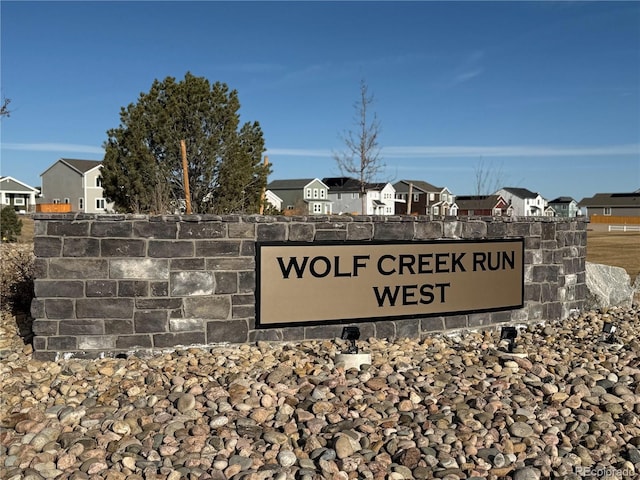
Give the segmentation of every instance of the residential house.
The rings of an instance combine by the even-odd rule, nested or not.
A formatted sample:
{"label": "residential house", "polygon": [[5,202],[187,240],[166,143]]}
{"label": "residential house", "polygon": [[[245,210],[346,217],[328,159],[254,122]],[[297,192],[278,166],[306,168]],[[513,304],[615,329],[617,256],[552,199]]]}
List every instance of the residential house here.
{"label": "residential house", "polygon": [[393,185],[396,191],[396,199],[399,203],[396,207],[396,213],[401,214],[406,214],[440,216],[457,215],[457,206],[451,192],[445,187],[437,187],[421,180],[400,180]]}
{"label": "residential house", "polygon": [[479,195],[457,196],[456,201],[459,216],[511,216],[513,213],[513,207],[500,195],[495,194],[493,195]]}
{"label": "residential house", "polygon": [[[340,214],[344,213],[372,215],[393,215],[395,212],[395,188],[389,183],[367,183],[364,187],[364,194],[362,192],[361,186],[359,181],[353,178],[347,177],[327,177],[322,179],[323,183],[329,187],[328,195],[333,205],[333,211]],[[365,213],[363,211],[363,203],[362,198],[364,196]]]}
{"label": "residential house", "polygon": [[547,209],[547,202],[539,193],[535,193],[525,188],[505,187],[493,193],[502,196],[513,208],[513,216],[545,216],[546,213],[553,213]]}
{"label": "residential house", "polygon": [[579,215],[579,211],[578,204],[573,198],[565,196],[561,196],[548,202],[549,207],[553,208],[556,216],[561,217],[571,218],[575,217]]}
{"label": "residential house", "polygon": [[577,206],[586,210],[586,214],[589,218],[591,222],[598,221],[601,223],[635,223],[640,215],[640,190],[628,193],[597,193],[592,197],[582,199]]}
{"label": "residential house", "polygon": [[102,165],[100,161],[61,158],[41,174],[42,186],[42,197],[38,203],[61,204],[71,204],[71,211],[89,213],[105,213],[113,210],[113,204],[108,203],[103,194],[101,171]]}
{"label": "residential house", "polygon": [[10,176],[0,176],[0,208],[8,207],[12,207],[19,213],[30,213],[35,211],[36,199],[40,193],[39,189],[30,186]]}
{"label": "residential house", "polygon": [[267,185],[267,190],[269,193],[265,195],[265,199],[269,199],[271,195],[275,195],[282,200],[281,209],[285,215],[311,215],[332,214],[332,204],[328,197],[328,186],[319,179],[315,178],[311,179],[301,179],[274,180]]}
{"label": "residential house", "polygon": [[269,204],[279,211],[282,211],[282,204],[283,200],[277,195],[271,191],[270,190],[266,190],[264,200],[265,200],[265,204]]}

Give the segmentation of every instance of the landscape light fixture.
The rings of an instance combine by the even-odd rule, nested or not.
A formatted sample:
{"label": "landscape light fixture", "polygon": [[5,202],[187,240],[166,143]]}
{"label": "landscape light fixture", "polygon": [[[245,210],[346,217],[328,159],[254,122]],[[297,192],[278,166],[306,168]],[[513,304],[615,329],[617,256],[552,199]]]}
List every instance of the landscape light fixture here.
{"label": "landscape light fixture", "polygon": [[358,352],[358,348],[356,344],[356,340],[360,339],[360,331],[358,327],[344,327],[342,333],[341,338],[351,343],[346,353],[357,354]]}
{"label": "landscape light fixture", "polygon": [[608,343],[615,343],[616,339],[615,335],[616,327],[613,323],[609,322],[605,322],[603,326],[603,329],[602,340]]}
{"label": "landscape light fixture", "polygon": [[517,333],[518,333],[516,328],[511,326],[506,326],[501,328],[500,340],[503,340],[507,341],[507,349],[510,354],[513,350],[515,344],[515,340],[517,337]]}

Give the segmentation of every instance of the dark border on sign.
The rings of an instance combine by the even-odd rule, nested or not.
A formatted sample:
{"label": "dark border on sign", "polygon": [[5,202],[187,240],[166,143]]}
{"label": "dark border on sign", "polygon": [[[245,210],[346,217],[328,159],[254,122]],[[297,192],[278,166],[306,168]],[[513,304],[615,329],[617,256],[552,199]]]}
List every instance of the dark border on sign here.
{"label": "dark border on sign", "polygon": [[[257,329],[272,329],[279,328],[313,326],[370,323],[408,319],[415,319],[450,316],[491,312],[499,312],[517,309],[524,307],[524,280],[525,252],[524,237],[508,237],[510,238],[482,239],[457,239],[427,240],[413,241],[409,240],[395,241],[318,241],[311,242],[297,241],[257,241],[255,257],[256,265],[255,314],[255,324]],[[277,246],[304,246],[311,247],[315,246],[368,245],[417,245],[473,243],[503,243],[521,243],[523,252],[521,270],[522,274],[521,297],[519,304],[487,309],[477,309],[418,314],[377,317],[367,317],[339,320],[317,320],[262,324],[260,320],[261,264],[261,255],[262,247]]]}

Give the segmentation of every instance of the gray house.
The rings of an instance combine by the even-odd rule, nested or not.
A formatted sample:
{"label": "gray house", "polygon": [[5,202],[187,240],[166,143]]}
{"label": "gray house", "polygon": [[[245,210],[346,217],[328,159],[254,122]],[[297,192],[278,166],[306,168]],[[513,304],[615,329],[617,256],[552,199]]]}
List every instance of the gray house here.
{"label": "gray house", "polygon": [[570,218],[578,216],[579,212],[578,203],[571,197],[562,196],[548,202],[548,206],[552,208],[555,212],[556,216]]}
{"label": "gray house", "polygon": [[11,207],[19,213],[30,213],[35,211],[36,199],[40,192],[37,188],[32,187],[9,176],[0,176],[0,208]]}
{"label": "gray house", "polygon": [[102,162],[93,160],[69,159],[61,158],[41,174],[42,184],[42,197],[38,203],[61,204],[71,204],[71,210],[76,212],[95,213],[105,213],[113,210],[113,204],[109,204],[103,195],[102,180],[100,173],[102,166]]}
{"label": "gray house", "polygon": [[578,207],[586,209],[586,215],[593,220],[593,216],[613,217],[640,217],[640,190],[628,193],[598,193],[592,197],[583,199],[579,202]]}
{"label": "gray house", "polygon": [[274,180],[267,185],[267,190],[265,197],[268,201],[272,194],[278,197],[282,201],[281,208],[285,215],[323,215],[332,214],[332,204],[328,196],[329,189],[327,185],[317,178],[309,179],[301,179]]}
{"label": "gray house", "polygon": [[[360,182],[356,179],[348,177],[326,177],[321,181],[329,187],[329,198],[332,202],[334,212],[342,214],[342,213],[374,215],[391,215],[395,214],[395,188],[389,183],[367,183],[364,187],[364,193],[362,193]],[[362,197],[364,194],[364,199],[365,211],[363,212],[363,206]]]}

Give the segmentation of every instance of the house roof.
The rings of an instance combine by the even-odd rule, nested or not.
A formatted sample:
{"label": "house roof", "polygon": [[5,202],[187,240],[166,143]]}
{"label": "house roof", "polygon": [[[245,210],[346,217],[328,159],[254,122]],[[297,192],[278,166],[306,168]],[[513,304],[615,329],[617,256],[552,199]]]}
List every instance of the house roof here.
{"label": "house roof", "polygon": [[640,207],[640,192],[631,192],[629,193],[599,193],[590,198],[584,198],[579,203],[580,206],[591,207]]}
{"label": "house roof", "polygon": [[302,179],[291,179],[275,180],[271,182],[266,187],[271,190],[294,190],[303,188],[310,183],[318,179],[312,178],[306,178]]}
{"label": "house roof", "polygon": [[[360,183],[357,179],[350,177],[326,177],[321,180],[326,185],[327,185],[332,192],[360,192]],[[384,182],[377,182],[375,183],[365,183],[365,190],[382,190],[388,184]]]}
{"label": "house roof", "polygon": [[523,199],[532,198],[536,198],[539,194],[531,191],[525,188],[508,187],[504,187],[501,189],[519,198]]}
{"label": "house roof", "polygon": [[479,195],[457,196],[456,199],[456,203],[459,209],[464,210],[489,210],[494,208],[499,204],[501,200],[506,204],[500,195],[495,194],[493,195]]}
{"label": "house roof", "polygon": [[572,202],[575,201],[572,197],[562,196],[561,197],[557,197],[557,198],[548,202],[550,204],[567,204]]}
{"label": "house roof", "polygon": [[421,180],[400,180],[393,185],[397,192],[403,193],[407,193],[411,183],[413,185],[413,189],[417,189],[425,193],[437,192],[441,192],[444,188],[438,187]]}
{"label": "house roof", "polygon": [[39,190],[9,176],[0,176],[0,190],[7,192],[10,191],[15,192],[19,192],[38,193]]}
{"label": "house roof", "polygon": [[103,161],[94,160],[72,159],[60,158],[53,164],[42,173],[41,176],[43,175],[55,165],[58,163],[62,163],[74,170],[78,173],[82,175],[95,168],[101,165]]}

